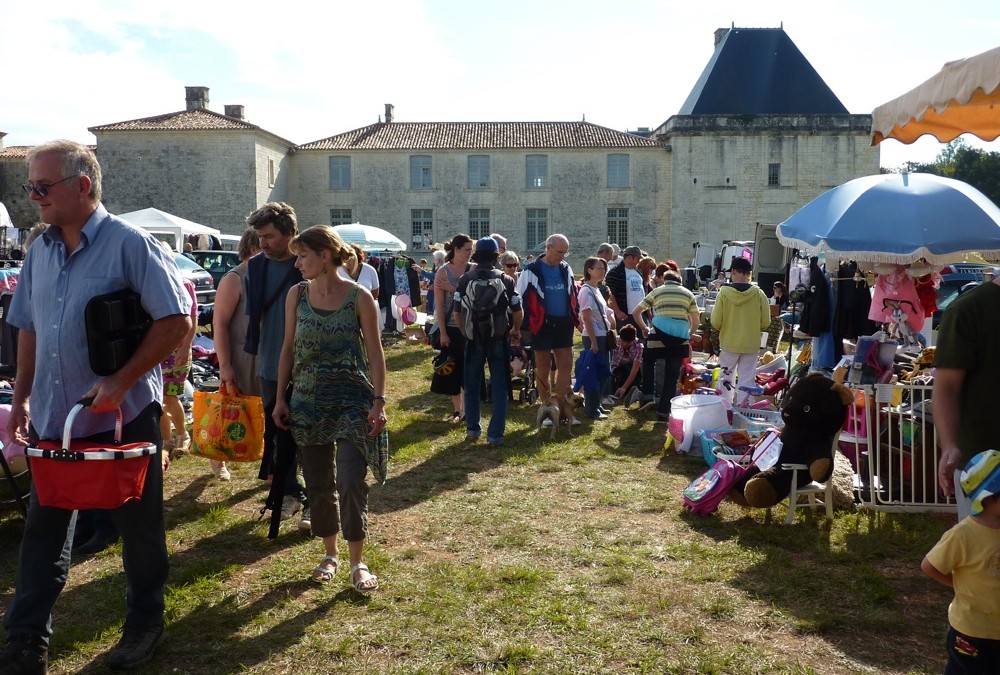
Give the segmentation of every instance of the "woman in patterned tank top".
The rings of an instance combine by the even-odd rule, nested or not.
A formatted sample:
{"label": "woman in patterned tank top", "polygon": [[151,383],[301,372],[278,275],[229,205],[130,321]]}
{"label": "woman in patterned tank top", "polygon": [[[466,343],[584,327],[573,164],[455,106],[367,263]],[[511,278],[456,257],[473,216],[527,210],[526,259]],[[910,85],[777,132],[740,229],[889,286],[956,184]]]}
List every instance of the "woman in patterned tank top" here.
{"label": "woman in patterned tank top", "polygon": [[324,541],[325,556],[311,574],[317,584],[331,581],[339,568],[338,529],[348,543],[351,570],[350,583],[360,593],[375,591],[378,581],[361,559],[367,534],[368,468],[379,483],[385,482],[388,457],[385,405],[386,367],[380,339],[377,304],[368,290],[338,274],[338,269],[353,253],[329,226],[318,225],[303,231],[289,245],[305,281],[290,289],[285,304],[285,335],[279,362],[278,392],[292,387],[289,403],[279,396],[272,416],[279,427],[289,429],[297,444],[311,511],[313,533]]}

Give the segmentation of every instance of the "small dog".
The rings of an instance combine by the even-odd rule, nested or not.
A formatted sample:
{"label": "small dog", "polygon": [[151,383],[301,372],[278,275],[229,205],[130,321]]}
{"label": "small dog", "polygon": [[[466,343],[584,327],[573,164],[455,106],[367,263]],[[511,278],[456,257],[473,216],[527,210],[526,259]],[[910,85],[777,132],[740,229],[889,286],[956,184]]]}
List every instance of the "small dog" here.
{"label": "small dog", "polygon": [[536,418],[537,430],[541,433],[543,421],[547,418],[552,421],[550,439],[555,439],[557,428],[562,420],[565,420],[569,436],[573,437],[572,428],[575,417],[575,410],[583,405],[584,398],[582,394],[573,392],[571,388],[568,388],[566,396],[553,399],[548,402],[542,402],[539,406]]}

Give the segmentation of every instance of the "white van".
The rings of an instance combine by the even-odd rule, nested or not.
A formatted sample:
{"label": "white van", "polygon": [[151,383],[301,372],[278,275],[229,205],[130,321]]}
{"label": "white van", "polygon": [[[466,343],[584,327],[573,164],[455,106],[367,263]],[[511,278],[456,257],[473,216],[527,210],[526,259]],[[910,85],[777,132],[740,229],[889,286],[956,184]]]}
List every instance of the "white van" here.
{"label": "white van", "polygon": [[779,241],[776,234],[776,224],[756,223],[753,263],[753,279],[764,292],[770,297],[773,293],[773,283],[779,280],[787,284],[787,268],[792,250],[783,246]]}

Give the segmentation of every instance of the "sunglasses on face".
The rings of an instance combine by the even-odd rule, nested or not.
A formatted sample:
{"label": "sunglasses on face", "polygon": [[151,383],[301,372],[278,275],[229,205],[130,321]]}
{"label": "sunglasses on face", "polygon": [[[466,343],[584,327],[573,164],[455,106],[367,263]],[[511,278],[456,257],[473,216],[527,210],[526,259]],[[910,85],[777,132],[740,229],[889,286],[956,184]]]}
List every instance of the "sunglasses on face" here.
{"label": "sunglasses on face", "polygon": [[518,265],[515,263],[511,263],[509,264],[504,264],[504,267],[508,269],[516,269]]}
{"label": "sunglasses on face", "polygon": [[30,182],[21,186],[26,194],[30,196],[33,192],[40,197],[46,197],[52,187],[61,183],[77,178],[79,176],[70,176],[49,184],[38,183],[38,184]]}

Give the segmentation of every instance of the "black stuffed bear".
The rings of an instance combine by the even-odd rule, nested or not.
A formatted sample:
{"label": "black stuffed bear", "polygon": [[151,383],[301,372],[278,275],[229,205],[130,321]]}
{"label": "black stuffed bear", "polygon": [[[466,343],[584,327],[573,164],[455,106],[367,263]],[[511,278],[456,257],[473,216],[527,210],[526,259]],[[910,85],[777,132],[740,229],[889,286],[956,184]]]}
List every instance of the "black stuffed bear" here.
{"label": "black stuffed bear", "polygon": [[808,474],[798,473],[799,488],[813,480],[821,482],[828,480],[833,471],[834,444],[845,422],[849,407],[854,400],[850,391],[819,373],[812,373],[797,382],[789,391],[784,400],[781,413],[784,425],[780,435],[782,446],[778,462],[763,472],[753,465],[748,474],[735,485],[729,496],[740,505],[767,509],[790,495],[792,471],[780,469],[783,463],[808,465]]}

